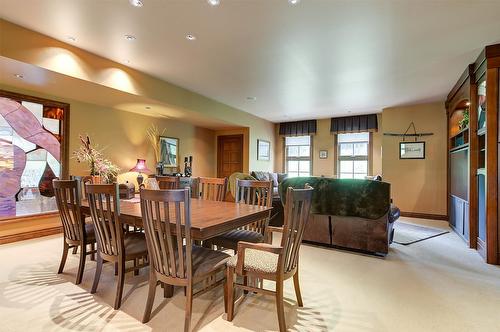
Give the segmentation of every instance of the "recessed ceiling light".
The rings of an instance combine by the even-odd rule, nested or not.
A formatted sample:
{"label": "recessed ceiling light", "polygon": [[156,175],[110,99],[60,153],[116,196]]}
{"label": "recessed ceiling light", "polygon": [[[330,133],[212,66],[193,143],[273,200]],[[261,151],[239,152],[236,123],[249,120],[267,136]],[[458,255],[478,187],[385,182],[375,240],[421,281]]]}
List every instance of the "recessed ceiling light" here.
{"label": "recessed ceiling light", "polygon": [[15,74],[14,76],[19,79],[23,79],[25,77],[21,74]]}
{"label": "recessed ceiling light", "polygon": [[466,106],[470,106],[470,102],[466,102],[465,104]]}
{"label": "recessed ceiling light", "polygon": [[288,2],[293,5],[294,5],[300,2],[300,0],[288,0]]}
{"label": "recessed ceiling light", "polygon": [[212,6],[216,6],[220,4],[220,0],[207,0],[208,3]]}
{"label": "recessed ceiling light", "polygon": [[249,101],[256,101],[257,99],[257,97],[253,96],[249,96],[245,98]]}
{"label": "recessed ceiling light", "polygon": [[136,37],[132,35],[127,35],[129,34],[125,35],[125,39],[129,41],[132,41],[136,40]]}
{"label": "recessed ceiling light", "polygon": [[144,1],[138,0],[129,0],[130,4],[135,7],[142,7],[144,5],[143,2]]}
{"label": "recessed ceiling light", "polygon": [[186,34],[186,39],[190,41],[192,41],[196,40],[196,37],[193,35],[192,34],[188,34],[187,36]]}
{"label": "recessed ceiling light", "polygon": [[68,35],[68,36],[65,37],[70,41],[75,42],[76,40],[77,39],[73,36]]}

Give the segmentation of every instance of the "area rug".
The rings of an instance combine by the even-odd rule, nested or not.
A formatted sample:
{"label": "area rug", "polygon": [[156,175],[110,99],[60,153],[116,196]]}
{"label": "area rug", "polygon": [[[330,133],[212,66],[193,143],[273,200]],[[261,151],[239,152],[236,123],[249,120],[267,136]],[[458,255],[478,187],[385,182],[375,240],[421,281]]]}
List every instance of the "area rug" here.
{"label": "area rug", "polygon": [[394,227],[395,232],[393,242],[403,245],[408,245],[412,244],[440,236],[450,232],[445,230],[430,227],[422,226],[401,222],[395,222]]}

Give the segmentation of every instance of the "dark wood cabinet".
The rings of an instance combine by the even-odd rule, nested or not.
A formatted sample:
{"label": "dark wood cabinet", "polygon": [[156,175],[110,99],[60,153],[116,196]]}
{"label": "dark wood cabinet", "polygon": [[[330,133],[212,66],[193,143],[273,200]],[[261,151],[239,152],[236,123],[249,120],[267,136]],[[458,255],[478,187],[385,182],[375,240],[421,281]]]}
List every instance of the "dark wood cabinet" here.
{"label": "dark wood cabinet", "polygon": [[[498,176],[499,168],[498,159],[500,136],[498,117],[499,103],[499,92],[500,44],[485,47],[475,62],[469,65],[449,94],[446,103],[448,118],[448,198],[448,206],[450,226],[473,248],[490,264],[499,264],[500,252],[498,209]],[[465,115],[469,117],[468,125],[464,126],[462,120]]]}

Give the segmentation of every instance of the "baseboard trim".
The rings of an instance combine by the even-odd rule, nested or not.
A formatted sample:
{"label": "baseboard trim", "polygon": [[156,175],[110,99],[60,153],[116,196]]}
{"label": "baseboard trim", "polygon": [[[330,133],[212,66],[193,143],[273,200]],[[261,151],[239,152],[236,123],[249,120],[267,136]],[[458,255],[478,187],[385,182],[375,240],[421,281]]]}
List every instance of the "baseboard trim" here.
{"label": "baseboard trim", "polygon": [[414,212],[403,212],[403,211],[399,214],[403,217],[419,218],[424,219],[441,220],[448,221],[448,216],[446,215],[431,214]]}
{"label": "baseboard trim", "polygon": [[63,229],[61,225],[54,227],[31,231],[8,235],[0,236],[0,244],[5,244],[25,240],[46,236],[62,233]]}

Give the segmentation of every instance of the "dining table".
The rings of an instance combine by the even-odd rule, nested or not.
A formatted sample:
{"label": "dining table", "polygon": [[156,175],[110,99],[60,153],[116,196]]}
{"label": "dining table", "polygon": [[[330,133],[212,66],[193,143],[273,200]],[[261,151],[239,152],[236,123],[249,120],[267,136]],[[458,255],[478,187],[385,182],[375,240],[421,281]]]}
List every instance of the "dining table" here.
{"label": "dining table", "polygon": [[[270,217],[272,207],[261,206],[222,201],[215,201],[191,198],[191,238],[196,241],[204,241],[223,234],[224,233],[266,218]],[[141,211],[140,197],[137,195],[131,199],[120,199],[119,204],[119,218],[120,222],[126,225],[142,228],[143,226]],[[81,205],[81,213],[86,216],[90,216],[90,208],[87,200],[82,200]],[[173,220],[170,225],[175,225]]]}

